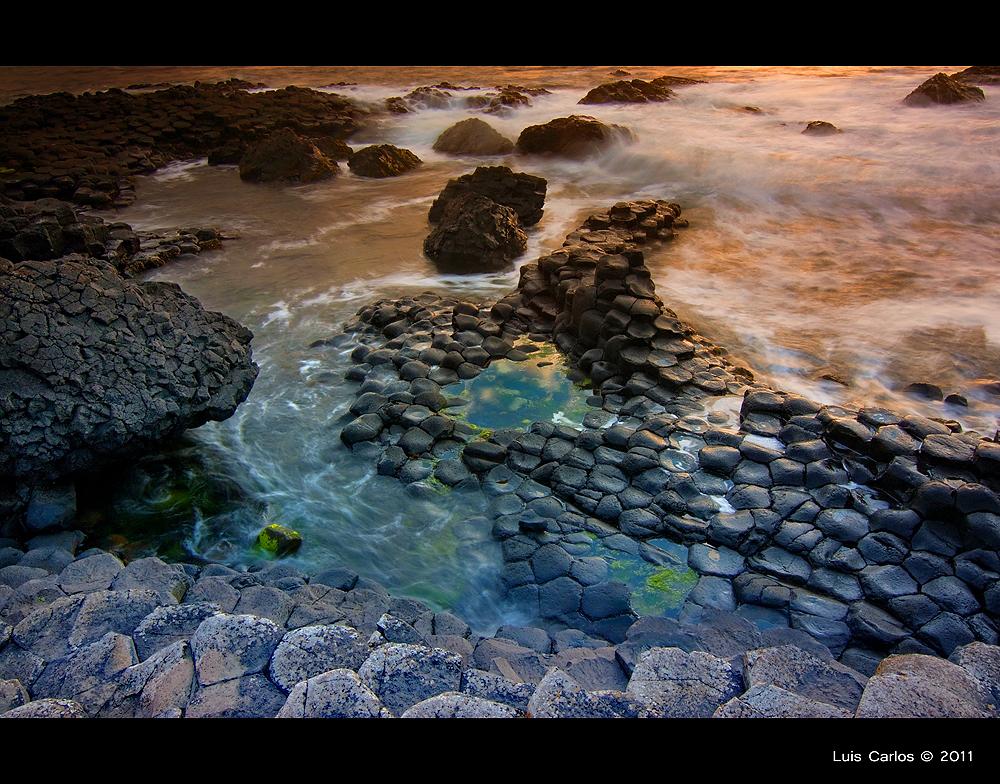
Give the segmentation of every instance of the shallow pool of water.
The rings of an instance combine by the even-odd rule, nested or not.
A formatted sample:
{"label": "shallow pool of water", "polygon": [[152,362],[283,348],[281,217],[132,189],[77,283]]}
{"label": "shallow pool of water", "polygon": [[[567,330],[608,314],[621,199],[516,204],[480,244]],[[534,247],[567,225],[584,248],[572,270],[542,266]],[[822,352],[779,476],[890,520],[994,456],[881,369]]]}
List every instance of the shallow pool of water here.
{"label": "shallow pool of water", "polygon": [[588,379],[580,377],[579,371],[574,372],[562,354],[552,344],[530,344],[534,350],[526,361],[496,360],[474,379],[464,382],[458,395],[469,402],[457,412],[468,422],[480,428],[493,431],[508,428],[525,429],[535,421],[580,428],[587,413],[595,410],[586,403],[591,391]]}

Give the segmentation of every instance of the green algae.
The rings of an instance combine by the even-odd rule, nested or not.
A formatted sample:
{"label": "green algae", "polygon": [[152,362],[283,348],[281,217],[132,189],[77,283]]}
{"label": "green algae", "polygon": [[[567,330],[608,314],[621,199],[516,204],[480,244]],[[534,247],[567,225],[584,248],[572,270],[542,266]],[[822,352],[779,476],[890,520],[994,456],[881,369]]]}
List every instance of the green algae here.
{"label": "green algae", "polygon": [[302,537],[300,533],[290,528],[273,522],[261,530],[258,535],[255,542],[256,547],[274,558],[294,553],[301,547]]}

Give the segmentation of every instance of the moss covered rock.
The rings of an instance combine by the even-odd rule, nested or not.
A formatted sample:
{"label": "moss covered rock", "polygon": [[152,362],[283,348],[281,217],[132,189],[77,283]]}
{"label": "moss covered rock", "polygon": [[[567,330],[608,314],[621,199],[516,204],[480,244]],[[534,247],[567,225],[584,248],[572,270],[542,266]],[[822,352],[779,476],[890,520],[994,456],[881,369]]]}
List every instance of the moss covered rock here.
{"label": "moss covered rock", "polygon": [[256,539],[256,543],[259,548],[275,556],[279,557],[295,553],[302,545],[302,536],[298,532],[276,523],[267,526],[261,530]]}

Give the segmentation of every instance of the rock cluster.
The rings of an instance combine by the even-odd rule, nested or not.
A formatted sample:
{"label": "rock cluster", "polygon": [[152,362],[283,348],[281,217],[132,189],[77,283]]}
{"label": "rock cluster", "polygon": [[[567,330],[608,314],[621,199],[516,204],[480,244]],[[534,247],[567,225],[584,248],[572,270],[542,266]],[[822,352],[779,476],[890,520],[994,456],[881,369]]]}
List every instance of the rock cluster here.
{"label": "rock cluster", "polygon": [[928,106],[934,104],[950,104],[981,101],[985,101],[985,95],[982,89],[968,84],[966,79],[959,80],[942,73],[938,73],[920,85],[903,99],[904,103],[911,106]]}
{"label": "rock cluster", "polygon": [[157,267],[183,254],[195,254],[220,247],[223,237],[218,229],[208,227],[182,229],[170,232],[137,232],[124,222],[107,223],[99,217],[82,213],[71,204],[54,199],[40,199],[34,202],[0,204],[0,257],[14,262],[28,260],[48,260],[72,253],[110,261],[122,275],[133,275],[150,268]]}
{"label": "rock cluster", "polygon": [[537,223],[542,216],[546,187],[545,179],[522,173],[515,173],[505,166],[492,167],[478,167],[473,173],[450,180],[429,211],[429,220],[437,225],[423,243],[425,254],[445,270],[463,273],[502,270],[526,249],[527,237],[521,227]]}
{"label": "rock cluster", "polygon": [[[590,217],[557,251],[522,268],[519,289],[492,305],[453,302],[430,295],[368,306],[346,330],[359,343],[350,377],[364,382],[342,437],[352,446],[375,441],[380,471],[415,484],[432,477],[447,485],[478,483],[491,500],[495,536],[502,541],[507,591],[541,618],[617,642],[633,621],[628,592],[607,578],[606,564],[588,556],[594,536],[606,549],[625,549],[655,564],[663,552],[648,543],[664,538],[689,545],[687,565],[700,576],[683,611],[724,610],[803,632],[850,667],[869,673],[886,653],[947,655],[974,640],[996,645],[1000,589],[1000,509],[996,443],[948,423],[871,408],[855,411],[817,403],[755,384],[750,370],[730,363],[719,349],[681,323],[657,297],[639,247],[644,241],[670,239],[684,222],[676,204],[649,201],[624,203]],[[527,359],[519,341],[524,335],[553,340],[589,379],[597,408],[580,429],[537,422],[525,430],[500,431],[483,438],[448,414],[447,385],[475,376],[495,358]],[[738,427],[719,427],[702,418],[706,401],[723,396],[743,397]],[[435,461],[461,447],[461,463],[450,457]]]}
{"label": "rock cluster", "polygon": [[59,198],[94,206],[124,206],[134,198],[133,176],[150,172],[171,161],[208,155],[218,162],[237,163],[244,148],[283,127],[309,137],[343,139],[356,130],[364,111],[342,96],[297,87],[261,92],[247,92],[248,85],[238,82],[171,87],[150,92],[132,93],[117,89],[79,95],[64,93],[27,97],[0,108],[0,124],[5,129],[0,144],[0,190],[13,199]]}
{"label": "rock cluster", "polygon": [[517,150],[522,153],[574,158],[586,157],[602,150],[617,141],[630,141],[633,137],[631,131],[622,126],[605,124],[592,117],[579,115],[572,115],[568,117],[554,119],[545,124],[530,126],[522,131],[517,142]]}
{"label": "rock cluster", "polygon": [[632,79],[613,82],[600,85],[589,91],[578,103],[583,104],[629,103],[664,102],[676,97],[676,93],[668,87],[657,84],[655,80],[651,83],[640,79]]}
{"label": "rock cluster", "polygon": [[[396,96],[386,99],[385,108],[392,113],[406,113],[428,109],[443,109],[459,105],[493,114],[503,114],[514,108],[532,106],[531,97],[550,93],[545,88],[514,85],[497,86],[485,92],[478,92],[480,88],[474,87],[462,87],[446,82],[434,85],[418,87],[404,96]],[[453,93],[474,90],[476,94],[467,96],[460,101]]]}
{"label": "rock cluster", "polygon": [[433,146],[435,151],[459,155],[505,155],[511,153],[514,148],[513,142],[502,135],[485,121],[472,117],[457,123],[446,130],[438,137]]}
{"label": "rock cluster", "polygon": [[365,147],[351,154],[348,160],[348,166],[354,174],[365,177],[376,178],[395,177],[420,166],[421,160],[413,153],[408,150],[399,148],[389,144],[382,144]]}
{"label": "rock cluster", "polygon": [[513,718],[624,717],[703,717],[996,716],[1000,648],[976,642],[956,650],[951,661],[918,655],[893,656],[883,661],[871,679],[837,662],[801,635],[761,632],[745,619],[711,612],[692,625],[654,617],[635,623],[617,646],[567,630],[552,635],[536,627],[501,627],[493,637],[479,637],[461,619],[414,600],[392,597],[382,586],[341,567],[311,577],[281,563],[248,573],[219,565],[171,565],[152,557],[127,563],[97,548],[76,553],[82,534],[70,532],[29,540],[26,551],[6,545],[0,552],[0,650],[0,713],[4,718],[49,717]]}
{"label": "rock cluster", "polygon": [[[281,128],[273,132],[249,148],[239,160],[239,171],[241,179],[253,182],[277,182],[308,183],[320,181],[335,176],[339,170],[337,163],[326,156],[311,140],[300,136],[289,128]],[[223,163],[220,157],[216,155],[214,162]]]}
{"label": "rock cluster", "polygon": [[227,418],[246,397],[259,370],[250,357],[251,332],[221,313],[209,312],[174,284],[155,282],[137,283],[124,279],[110,263],[76,254],[50,261],[0,262],[0,474],[25,481],[56,478],[91,467],[110,458],[121,458],[189,427]]}

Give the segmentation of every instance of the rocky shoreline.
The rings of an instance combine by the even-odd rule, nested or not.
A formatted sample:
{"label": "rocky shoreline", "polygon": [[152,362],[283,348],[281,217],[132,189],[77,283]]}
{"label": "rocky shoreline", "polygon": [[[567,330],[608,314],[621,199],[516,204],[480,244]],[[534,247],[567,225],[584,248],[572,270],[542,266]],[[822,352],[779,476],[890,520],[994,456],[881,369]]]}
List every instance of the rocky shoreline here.
{"label": "rocky shoreline", "polygon": [[[9,478],[0,491],[5,519],[0,542],[0,715],[7,717],[825,717],[996,717],[1000,710],[1000,443],[951,422],[876,409],[827,406],[770,388],[687,325],[658,297],[641,248],[673,239],[687,223],[678,204],[662,200],[623,201],[588,217],[556,251],[521,267],[518,288],[495,302],[472,302],[430,293],[370,303],[341,331],[313,348],[351,349],[356,396],[340,434],[343,444],[421,497],[468,486],[482,490],[504,559],[502,590],[533,622],[481,637],[455,615],[403,597],[343,567],[310,576],[280,562],[252,571],[141,558],[127,563],[94,547],[80,553],[81,532],[41,533],[74,525],[75,507],[60,481],[114,456],[140,453],[167,435],[232,415],[256,379],[248,329],[198,303],[173,284],[133,282],[128,277],[177,256],[218,247],[223,235],[209,227],[155,235],[93,218],[57,198],[89,206],[123,206],[132,199],[132,177],[170,161],[200,155],[231,163],[277,138],[294,146],[298,170],[333,177],[341,144],[351,170],[390,177],[421,163],[412,153],[384,144],[355,153],[343,143],[364,113],[341,97],[297,88],[252,94],[242,82],[155,91],[23,99],[0,111],[11,130],[0,153],[4,193],[19,201],[0,204],[0,270],[5,349],[0,350],[0,469]],[[459,417],[456,390],[498,362],[528,362],[541,346],[555,346],[591,392],[582,428],[537,421],[525,429],[482,430]],[[497,166],[452,181],[433,208],[428,255],[461,264],[485,254],[468,237],[488,235],[484,221],[510,236],[497,267],[524,251],[523,230],[540,219],[546,181]],[[585,155],[631,132],[574,115],[524,129],[515,148],[529,154]],[[671,577],[678,544],[696,580],[681,590],[674,617],[644,615],[633,606],[631,590],[609,565],[626,556],[651,571],[654,587]],[[580,103],[670,100],[679,81],[602,84]],[[387,111],[414,111],[461,89],[446,83],[388,100]],[[483,101],[487,114],[530,102],[530,91],[507,85]]]}

